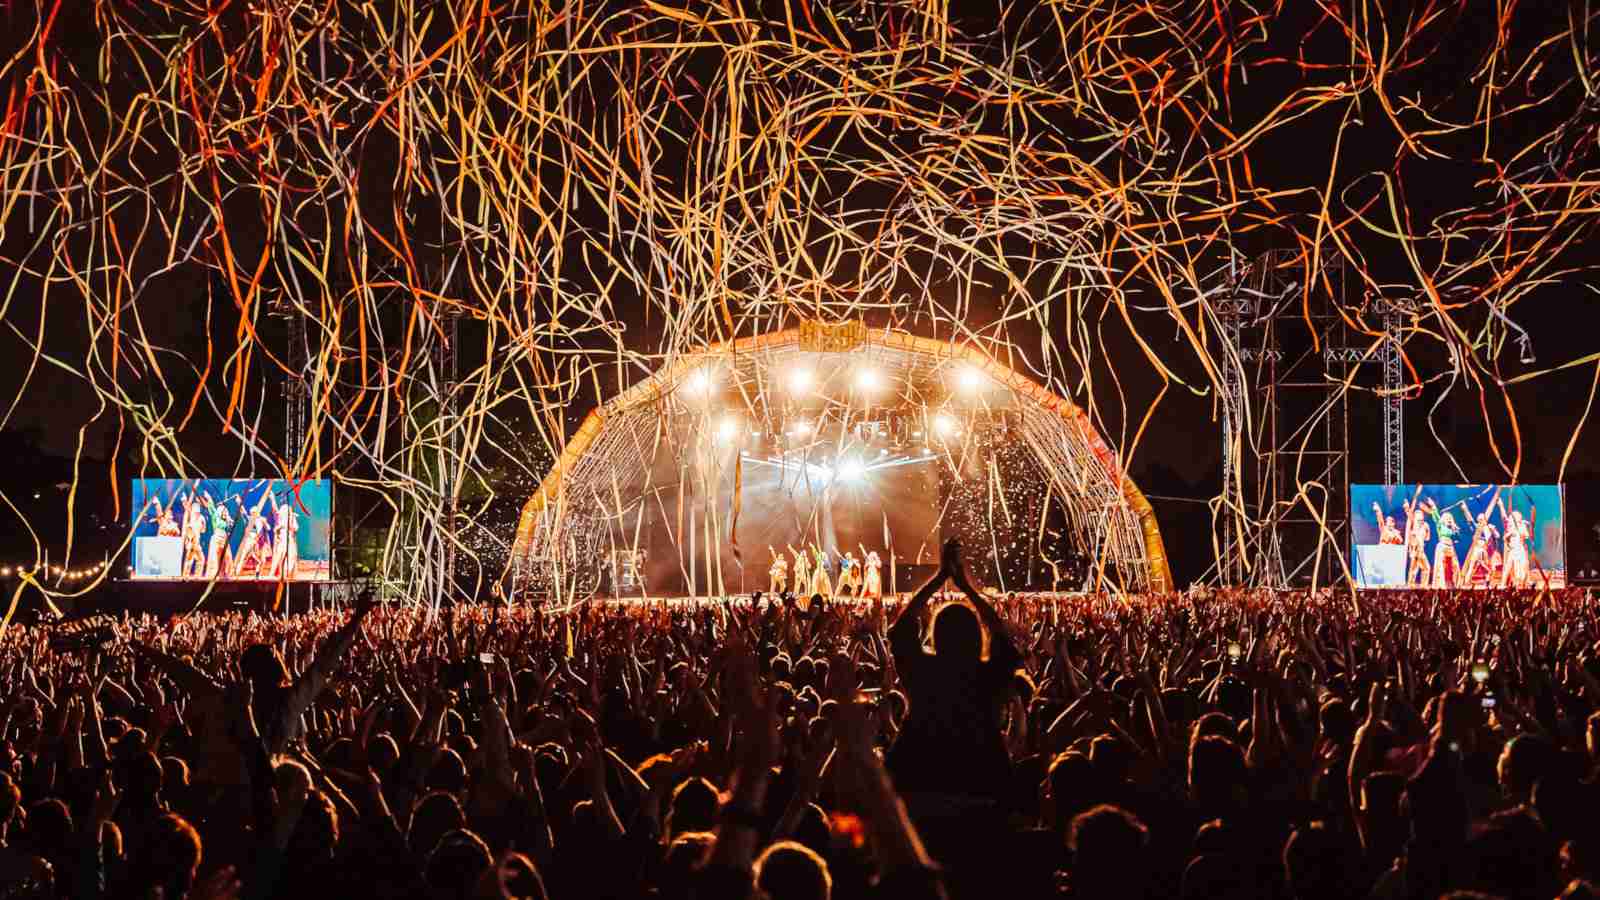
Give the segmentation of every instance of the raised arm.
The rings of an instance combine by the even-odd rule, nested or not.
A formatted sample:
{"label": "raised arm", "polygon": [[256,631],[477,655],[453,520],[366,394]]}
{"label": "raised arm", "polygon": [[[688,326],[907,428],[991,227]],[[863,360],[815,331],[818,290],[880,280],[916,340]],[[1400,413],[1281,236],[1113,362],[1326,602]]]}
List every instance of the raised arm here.
{"label": "raised arm", "polygon": [[[376,605],[375,593],[369,588],[362,592],[349,622],[324,641],[309,667],[298,677],[290,690],[271,738],[275,745],[283,743],[294,736],[295,724],[323,689],[327,680],[338,667],[349,650],[365,618]],[[281,746],[273,746],[274,752],[281,752]]]}
{"label": "raised arm", "polygon": [[896,655],[918,652],[921,642],[920,616],[933,595],[949,576],[943,563],[940,569],[925,583],[902,609],[888,631],[891,648]]}
{"label": "raised arm", "polygon": [[181,689],[194,697],[208,696],[221,697],[223,693],[222,685],[188,662],[133,640],[131,645],[146,661],[165,674]]}
{"label": "raised arm", "polygon": [[959,544],[953,540],[946,544],[944,564],[957,588],[961,590],[977,611],[984,625],[990,633],[990,659],[1011,668],[1021,661],[1021,656],[1012,640],[1005,622],[985,597],[972,587],[960,554]]}

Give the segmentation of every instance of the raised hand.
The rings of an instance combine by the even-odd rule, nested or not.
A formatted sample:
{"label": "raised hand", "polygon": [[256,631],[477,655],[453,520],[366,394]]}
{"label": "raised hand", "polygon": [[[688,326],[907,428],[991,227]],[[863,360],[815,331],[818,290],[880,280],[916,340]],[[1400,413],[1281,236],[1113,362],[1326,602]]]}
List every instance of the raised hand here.
{"label": "raised hand", "polygon": [[953,578],[958,577],[958,573],[965,573],[961,558],[961,546],[959,540],[955,538],[950,538],[943,544],[941,552],[941,570],[944,574]]}

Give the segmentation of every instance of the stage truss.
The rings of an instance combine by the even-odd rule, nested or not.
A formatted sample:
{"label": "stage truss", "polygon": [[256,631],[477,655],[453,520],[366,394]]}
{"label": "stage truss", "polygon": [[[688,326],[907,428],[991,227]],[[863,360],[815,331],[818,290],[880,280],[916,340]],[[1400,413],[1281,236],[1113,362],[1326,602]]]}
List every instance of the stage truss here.
{"label": "stage truss", "polygon": [[[641,519],[633,519],[639,484],[668,446],[674,425],[687,425],[695,450],[683,455],[682,478],[702,490],[719,482],[727,468],[761,460],[762,445],[790,454],[845,453],[865,434],[886,434],[945,456],[956,469],[969,464],[973,432],[954,423],[990,422],[1029,449],[1079,545],[1094,548],[1094,570],[1100,588],[1134,591],[1170,591],[1172,582],[1161,537],[1149,504],[1080,407],[975,348],[848,321],[833,325],[807,320],[795,328],[725,342],[679,357],[588,415],[521,513],[508,572],[511,594],[568,602],[591,597],[600,584],[602,561],[615,552],[636,550]],[[690,547],[691,583],[705,582],[708,593],[725,593],[730,580],[719,570],[721,544],[736,540],[740,497],[705,504],[701,514],[678,512],[674,542]]]}

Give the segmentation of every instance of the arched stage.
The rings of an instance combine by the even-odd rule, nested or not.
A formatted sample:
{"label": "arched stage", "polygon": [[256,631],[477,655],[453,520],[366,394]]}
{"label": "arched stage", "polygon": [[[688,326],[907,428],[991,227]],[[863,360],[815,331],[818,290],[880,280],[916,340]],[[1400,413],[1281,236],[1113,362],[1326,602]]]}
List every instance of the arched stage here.
{"label": "arched stage", "polygon": [[[719,343],[680,357],[589,413],[521,513],[508,572],[512,593],[564,602],[586,599],[616,582],[618,561],[628,559],[682,590],[655,591],[647,579],[640,593],[706,595],[765,588],[770,544],[814,542],[833,551],[883,549],[885,559],[935,556],[955,484],[965,481],[970,492],[1000,478],[993,458],[1023,448],[1045,510],[1054,510],[1073,542],[1091,558],[1092,586],[1138,592],[1172,589],[1167,559],[1152,508],[1079,406],[973,347],[850,322],[807,321],[793,328]],[[988,511],[991,533],[1001,519],[1028,540],[1046,532],[1045,522],[1020,522],[999,505]],[[916,511],[937,495],[947,498],[932,520]],[[882,540],[877,540],[876,515],[882,515]]]}

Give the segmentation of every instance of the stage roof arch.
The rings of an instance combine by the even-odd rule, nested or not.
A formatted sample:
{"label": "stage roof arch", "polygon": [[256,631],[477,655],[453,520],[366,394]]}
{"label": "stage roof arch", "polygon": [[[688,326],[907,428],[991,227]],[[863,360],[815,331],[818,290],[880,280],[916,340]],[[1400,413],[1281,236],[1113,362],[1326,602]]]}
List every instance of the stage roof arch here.
{"label": "stage roof arch", "polygon": [[[513,583],[557,599],[580,600],[593,591],[594,581],[578,575],[595,567],[608,546],[594,524],[622,517],[623,488],[646,476],[662,444],[665,423],[675,416],[699,417],[710,424],[703,397],[714,389],[733,408],[773,410],[785,376],[822,367],[847,373],[868,365],[906,392],[897,402],[921,406],[929,417],[928,396],[917,396],[917,386],[947,384],[954,376],[982,381],[985,407],[1010,410],[1008,437],[1022,441],[1046,475],[1047,489],[1065,511],[1081,546],[1092,547],[1099,586],[1130,591],[1168,591],[1173,585],[1162,539],[1150,504],[1126,473],[1119,458],[1076,404],[973,347],[887,329],[869,329],[860,321],[828,323],[806,319],[793,328],[719,343],[680,357],[589,413],[521,512],[508,573]],[[738,501],[729,498],[732,509],[703,540],[730,540],[729,527],[737,523]]]}

